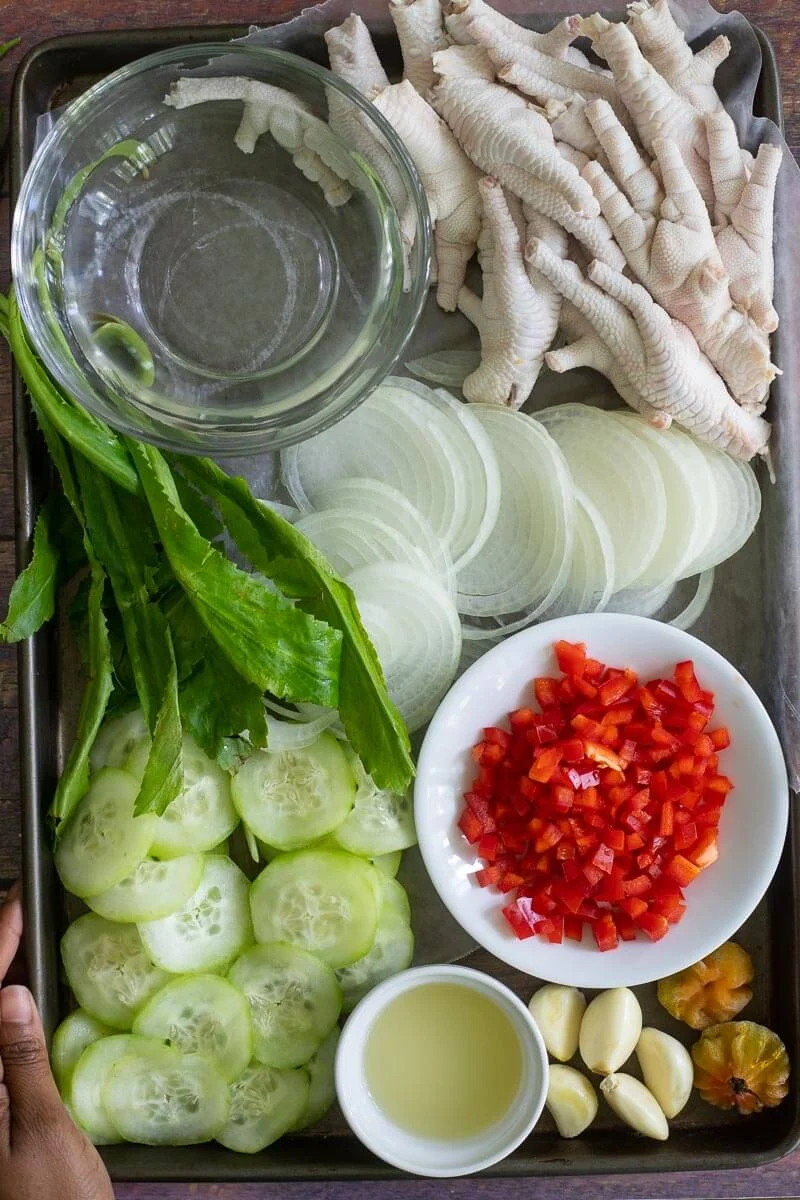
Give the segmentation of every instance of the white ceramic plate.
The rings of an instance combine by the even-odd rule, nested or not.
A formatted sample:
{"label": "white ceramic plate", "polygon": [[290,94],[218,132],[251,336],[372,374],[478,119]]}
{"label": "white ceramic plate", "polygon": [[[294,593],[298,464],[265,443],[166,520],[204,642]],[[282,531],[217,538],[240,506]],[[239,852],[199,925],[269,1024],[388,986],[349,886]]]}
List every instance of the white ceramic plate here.
{"label": "white ceramic plate", "polygon": [[[428,729],[419,758],[415,794],[415,814],[420,850],[435,888],[454,917],[475,940],[501,960],[540,979],[588,988],[637,985],[666,976],[697,961],[732,936],[749,916],[765,892],[778,865],[788,822],[788,783],[782,752],[775,729],[755,692],[737,670],[712,648],[683,631],[650,619],[621,614],[603,613],[562,618],[522,631],[486,653],[463,674],[443,700]],[[475,772],[470,752],[483,727],[501,723],[509,711],[526,704],[536,708],[532,680],[538,675],[558,675],[552,644],[561,639],[586,642],[589,655],[613,666],[634,668],[642,679],[671,675],[676,662],[692,658],[702,687],[713,690],[717,703],[711,725],[727,725],[733,744],[721,755],[720,770],[734,781],[720,823],[720,858],[686,889],[687,910],[682,921],[655,944],[642,935],[603,954],[586,928],[582,944],[570,940],[554,946],[535,936],[521,942],[514,935],[500,911],[506,900],[493,888],[479,888],[472,875],[481,866],[456,824],[463,807],[462,796]]]}

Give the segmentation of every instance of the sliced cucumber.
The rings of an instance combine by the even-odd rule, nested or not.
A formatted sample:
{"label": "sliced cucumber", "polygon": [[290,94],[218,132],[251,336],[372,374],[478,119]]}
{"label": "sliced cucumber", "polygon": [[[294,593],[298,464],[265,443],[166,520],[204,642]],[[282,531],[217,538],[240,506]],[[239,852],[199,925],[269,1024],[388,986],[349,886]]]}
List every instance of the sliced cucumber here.
{"label": "sliced cucumber", "polygon": [[336,1026],[306,1065],[310,1083],[306,1105],[294,1128],[301,1129],[316,1124],[326,1113],[335,1099],[335,1056],[340,1034],[339,1026]]}
{"label": "sliced cucumber", "polygon": [[334,841],[347,851],[370,858],[405,849],[417,843],[413,817],[413,799],[411,793],[400,794],[378,788],[363,766],[359,758],[351,751],[348,758],[357,786],[353,808],[333,834]]}
{"label": "sliced cucumber", "polygon": [[119,769],[105,768],[98,772],[85,796],[80,800],[61,837],[55,856],[55,864],[64,887],[83,899],[96,895],[114,886],[131,873],[148,852],[156,832],[158,818],[151,814],[134,817],[134,806],[140,787],[134,777]]}
{"label": "sliced cucumber", "polygon": [[159,1042],[146,1051],[126,1056],[114,1065],[105,1082],[102,1098],[111,1121],[125,1140],[152,1145],[187,1145],[212,1140],[226,1124],[229,1108],[228,1086],[213,1063],[202,1054],[185,1055]]}
{"label": "sliced cucumber", "polygon": [[322,733],[311,745],[293,750],[257,751],[245,761],[232,783],[233,801],[241,817],[257,837],[281,850],[290,851],[320,839],[340,825],[352,808],[356,793],[356,784],[346,756],[337,739],[328,733]]}
{"label": "sliced cucumber", "polygon": [[411,920],[411,905],[406,890],[396,879],[386,876],[380,879],[382,904],[381,911],[385,908],[391,908],[407,925]]}
{"label": "sliced cucumber", "polygon": [[229,1149],[241,1153],[257,1153],[273,1143],[295,1125],[306,1104],[309,1091],[309,1078],[305,1070],[284,1070],[255,1064],[248,1067],[238,1079],[230,1085],[230,1108],[228,1120],[224,1127],[216,1136],[216,1140]]}
{"label": "sliced cucumber", "polygon": [[158,1043],[128,1034],[117,1034],[95,1042],[84,1051],[75,1066],[69,1091],[69,1103],[76,1120],[92,1140],[98,1143],[107,1144],[121,1140],[119,1132],[106,1111],[102,1097],[103,1089],[111,1069],[126,1056],[137,1053],[141,1049],[158,1048]]}
{"label": "sliced cucumber", "polygon": [[75,1066],[87,1046],[112,1033],[112,1029],[84,1010],[79,1008],[70,1013],[55,1030],[51,1045],[50,1056],[53,1073],[62,1096],[66,1095]]}
{"label": "sliced cucumber", "polygon": [[167,916],[183,905],[199,885],[204,870],[204,858],[200,853],[163,861],[144,859],[133,872],[112,888],[88,899],[89,906],[100,915],[110,920],[125,923],[133,923],[154,920]]}
{"label": "sliced cucumber", "polygon": [[396,877],[400,867],[402,859],[402,851],[397,851],[377,856],[371,860],[374,866],[382,873],[392,878]]}
{"label": "sliced cucumber", "polygon": [[229,978],[246,996],[250,1006],[254,1033],[254,1055],[262,1064],[282,1068],[301,1066],[314,1054],[337,1021],[341,1005],[341,992],[333,971],[314,955],[287,944],[277,943],[250,948],[243,953],[230,969]]}
{"label": "sliced cucumber", "polygon": [[168,979],[168,975],[149,960],[136,926],[112,923],[93,913],[87,913],[74,921],[65,932],[60,946],[67,980],[81,1007],[99,1020],[117,1029],[129,1030],[136,1012]]}
{"label": "sliced cucumber", "polygon": [[142,711],[138,709],[104,722],[93,744],[90,755],[91,771],[96,772],[106,767],[125,768],[127,761],[136,747],[143,743],[149,751],[150,735]]}
{"label": "sliced cucumber", "polygon": [[358,961],[336,972],[343,994],[343,1011],[350,1012],[364,995],[380,982],[409,967],[413,958],[414,938],[410,927],[392,906],[386,905],[381,914],[375,939],[368,953]]}
{"label": "sliced cucumber", "polygon": [[184,974],[219,971],[228,965],[253,938],[248,899],[248,879],[231,859],[221,855],[207,855],[200,884],[183,906],[168,916],[158,920],[140,923],[138,928],[145,948],[152,961],[164,970],[177,974]]}
{"label": "sliced cucumber", "polygon": [[202,1053],[212,1060],[228,1083],[240,1075],[252,1057],[253,1035],[248,1001],[239,989],[218,976],[205,974],[174,979],[152,997],[137,1015],[133,1027],[134,1033],[162,1040],[184,1053]]}
{"label": "sliced cucumber", "polygon": [[165,859],[212,849],[230,835],[238,823],[238,816],[231,800],[230,776],[206,755],[191,737],[183,735],[183,758],[184,782],[182,792],[168,806],[159,820],[151,852],[152,856]]}
{"label": "sliced cucumber", "polygon": [[277,856],[261,873],[251,887],[251,904],[256,940],[265,943],[281,941],[299,946],[317,955],[333,968],[345,966],[366,954],[372,944],[377,926],[379,886],[376,869],[366,861],[343,851],[311,849]]}

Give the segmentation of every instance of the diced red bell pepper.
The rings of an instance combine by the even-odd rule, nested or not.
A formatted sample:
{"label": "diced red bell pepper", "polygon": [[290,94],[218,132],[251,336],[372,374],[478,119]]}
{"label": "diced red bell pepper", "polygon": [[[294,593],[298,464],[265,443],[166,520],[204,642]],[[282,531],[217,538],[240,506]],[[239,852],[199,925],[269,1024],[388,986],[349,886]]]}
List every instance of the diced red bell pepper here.
{"label": "diced red bell pepper", "polygon": [[617,703],[632,689],[633,681],[622,675],[605,681],[598,689],[598,698],[603,708],[609,708]]}
{"label": "diced red bell pepper", "polygon": [[610,873],[614,865],[615,853],[608,845],[601,841],[592,856],[591,860],[592,864],[602,872],[606,874]]}
{"label": "diced red bell pepper", "polygon": [[563,839],[556,848],[556,859],[560,861],[571,860],[575,858],[576,854],[576,849],[574,843]]}
{"label": "diced red bell pepper", "polygon": [[657,941],[664,937],[668,930],[669,924],[665,916],[648,911],[642,914],[636,919],[636,923],[639,929],[643,931],[650,940]]}
{"label": "diced red bell pepper", "polygon": [[549,783],[561,759],[561,750],[556,747],[547,747],[535,752],[533,764],[529,770],[528,775],[534,782]]}
{"label": "diced red bell pepper", "polygon": [[628,915],[635,920],[642,914],[648,911],[648,902],[639,897],[630,897],[623,899],[620,903],[620,908]]}
{"label": "diced red bell pepper", "polygon": [[608,912],[592,923],[592,932],[598,947],[601,951],[608,951],[616,948],[618,944],[617,928],[613,918]]}
{"label": "diced red bell pepper", "polygon": [[511,735],[506,731],[500,728],[492,726],[484,728],[483,733],[484,741],[491,744],[498,744],[505,752],[511,747]]}
{"label": "diced red bell pepper", "polygon": [[719,850],[716,829],[706,829],[700,834],[692,848],[686,855],[697,868],[704,869],[713,864],[719,858]]}
{"label": "diced red bell pepper", "polygon": [[573,764],[582,761],[583,757],[583,744],[580,738],[574,737],[561,742],[562,761],[568,763]]}
{"label": "diced red bell pepper", "polygon": [[596,887],[604,877],[604,872],[597,867],[591,862],[585,862],[582,866],[582,872],[592,888]]}
{"label": "diced red bell pepper", "polygon": [[499,883],[499,888],[502,893],[508,893],[515,890],[520,887],[525,883],[525,877],[517,872],[511,871],[507,871]]}
{"label": "diced red bell pepper", "polygon": [[618,933],[621,939],[625,941],[631,941],[636,940],[636,926],[632,919],[624,912],[617,911],[614,918]]}
{"label": "diced red bell pepper", "polygon": [[677,663],[674,673],[675,682],[683,698],[690,703],[695,703],[703,698],[703,694],[695,674],[693,662],[689,660]]}
{"label": "diced red bell pepper", "polygon": [[605,713],[601,719],[602,726],[628,725],[633,719],[635,711],[635,706],[631,703],[613,704]]}
{"label": "diced red bell pepper", "polygon": [[478,843],[478,853],[480,857],[490,863],[494,861],[499,853],[503,850],[504,846],[501,836],[496,833],[483,834]]}
{"label": "diced red bell pepper", "polygon": [[590,738],[598,738],[602,736],[603,730],[603,726],[597,721],[583,714],[578,713],[571,719],[570,723],[573,729],[583,737]]}
{"label": "diced red bell pepper", "polygon": [[625,834],[626,850],[631,853],[643,847],[645,843],[644,838],[638,833]]}
{"label": "diced red bell pepper", "polygon": [[652,880],[646,874],[640,874],[623,882],[623,890],[626,897],[645,895],[651,891],[653,886]]}
{"label": "diced red bell pepper", "polygon": [[678,825],[675,831],[673,842],[674,847],[677,852],[681,852],[693,846],[697,840],[698,836],[697,826],[694,821],[690,820]]}
{"label": "diced red bell pepper", "polygon": [[498,864],[493,864],[478,870],[475,874],[476,880],[481,887],[494,886],[499,884],[504,874],[503,867]]}
{"label": "diced red bell pepper", "polygon": [[561,840],[563,835],[560,829],[554,823],[550,822],[545,827],[541,834],[536,838],[535,845],[535,849],[537,853],[542,853],[557,845]]}
{"label": "diced red bell pepper", "polygon": [[557,705],[559,700],[558,691],[558,680],[548,677],[539,677],[534,680],[534,691],[537,701],[541,708],[545,708]]}
{"label": "diced red bell pepper", "polygon": [[714,775],[706,780],[706,788],[718,795],[726,796],[732,789],[733,785],[729,778],[723,775]]}
{"label": "diced red bell pepper", "polygon": [[535,935],[535,923],[542,918],[535,910],[531,899],[527,897],[519,897],[503,907],[502,912],[517,937],[522,940]]}
{"label": "diced red bell pepper", "polygon": [[589,891],[589,884],[587,880],[579,878],[573,881],[559,881],[553,885],[553,891],[569,912],[574,913],[578,912]]}
{"label": "diced red bell pepper", "polygon": [[731,743],[730,733],[726,727],[722,726],[711,731],[709,736],[716,750],[720,751],[729,747]]}
{"label": "diced red bell pepper", "polygon": [[620,759],[619,755],[608,747],[599,742],[586,739],[584,743],[584,752],[587,758],[601,765],[620,772],[624,771],[624,766]]}
{"label": "diced red bell pepper", "polygon": [[583,922],[581,918],[572,914],[565,914],[564,919],[564,934],[565,938],[579,942],[582,940]]}
{"label": "diced red bell pepper", "polygon": [[571,675],[583,676],[587,658],[585,643],[571,643],[564,640],[554,642],[554,650],[559,668],[564,675],[573,676]]}
{"label": "diced red bell pepper", "polygon": [[534,711],[529,707],[523,707],[513,711],[509,715],[509,722],[513,731],[518,732],[522,731],[533,725],[534,721]]}
{"label": "diced red bell pepper", "polygon": [[470,809],[465,809],[462,813],[458,823],[459,828],[470,844],[474,844],[478,842],[483,833],[483,825],[474,812]]}
{"label": "diced red bell pepper", "polygon": [[581,868],[576,858],[566,859],[561,861],[561,868],[564,879],[569,882],[578,878],[578,876],[582,875]]}
{"label": "diced red bell pepper", "polygon": [[701,868],[687,858],[680,854],[676,854],[667,864],[665,868],[665,873],[682,887],[686,886],[690,883],[699,875]]}
{"label": "diced red bell pepper", "polygon": [[672,835],[674,826],[673,815],[673,803],[669,800],[665,800],[662,806],[659,819],[659,834],[664,837],[668,837]]}
{"label": "diced red bell pepper", "polygon": [[604,836],[605,843],[616,853],[622,853],[625,849],[625,834],[623,830],[618,828],[608,828]]}

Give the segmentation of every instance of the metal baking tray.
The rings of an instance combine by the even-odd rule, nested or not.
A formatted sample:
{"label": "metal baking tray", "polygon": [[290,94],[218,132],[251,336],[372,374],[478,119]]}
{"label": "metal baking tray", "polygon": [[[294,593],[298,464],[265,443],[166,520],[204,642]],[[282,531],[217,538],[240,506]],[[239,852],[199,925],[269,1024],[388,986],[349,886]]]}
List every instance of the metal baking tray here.
{"label": "metal baking tray", "polygon": [[[756,963],[755,996],[743,1016],[766,1023],[785,1039],[794,1067],[791,1095],[779,1108],[747,1119],[732,1117],[694,1099],[674,1123],[668,1143],[652,1143],[627,1133],[607,1111],[580,1139],[559,1140],[547,1116],[517,1152],[486,1174],[509,1177],[689,1171],[751,1168],[778,1159],[800,1143],[800,996],[796,963],[800,962],[800,839],[794,814],[785,851],[770,892],[738,936]],[[19,655],[20,741],[27,955],[32,985],[49,1032],[69,1007],[69,996],[60,979],[57,944],[67,918],[64,897],[53,869],[45,817],[69,736],[64,715],[73,705],[81,684],[58,629],[44,632],[22,644]],[[787,505],[767,496],[759,531],[745,549],[720,571],[712,606],[697,631],[740,666],[777,717],[780,702],[764,648],[793,656],[800,640],[799,587],[780,548],[799,520],[800,494]],[[306,1134],[286,1138],[256,1157],[237,1156],[213,1144],[187,1148],[108,1147],[101,1151],[114,1180],[248,1181],[398,1178],[401,1173],[372,1157],[350,1133],[335,1109],[322,1125]],[[224,40],[247,32],[240,27],[189,27],[110,32],[52,39],[31,50],[19,69],[14,89],[11,134],[12,195],[16,196],[33,148],[36,118],[75,96],[101,76],[145,54],[181,44]],[[55,482],[18,375],[14,378],[14,404],[17,552],[19,565],[27,564],[37,508]],[[764,58],[755,111],[781,124],[780,88],[774,52],[766,37],[756,29]],[[690,1042],[694,1035],[659,1008],[653,985],[638,989],[646,1019]],[[800,414],[785,408],[795,397],[780,397],[780,381],[773,388],[782,414],[778,434],[786,460],[788,447],[800,446]],[[527,1000],[533,982],[479,951],[467,961],[502,978]],[[325,65],[325,48],[321,36],[304,34],[291,48]],[[393,37],[376,39],[388,69],[399,69],[399,49]],[[762,619],[747,625],[738,618],[743,599]]]}

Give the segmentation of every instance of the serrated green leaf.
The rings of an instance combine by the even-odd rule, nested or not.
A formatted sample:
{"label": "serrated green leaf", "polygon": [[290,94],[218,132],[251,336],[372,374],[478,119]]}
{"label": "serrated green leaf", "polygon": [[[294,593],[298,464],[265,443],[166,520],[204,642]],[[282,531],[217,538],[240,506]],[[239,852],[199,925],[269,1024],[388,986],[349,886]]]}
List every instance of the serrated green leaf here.
{"label": "serrated green leaf", "polygon": [[169,661],[162,700],[155,723],[150,751],[135,807],[135,816],[151,811],[160,817],[168,805],[180,793],[183,783],[182,728],[179,701],[177,668],[167,621],[158,610],[154,609],[158,613],[163,629],[163,642],[168,651]]}
{"label": "serrated green leaf", "polygon": [[55,514],[56,500],[54,495],[48,499],[40,511],[35,525],[31,561],[15,580],[10,593],[6,619],[0,626],[0,635],[5,642],[17,642],[32,635],[54,615],[59,568],[59,552],[51,533]]}

